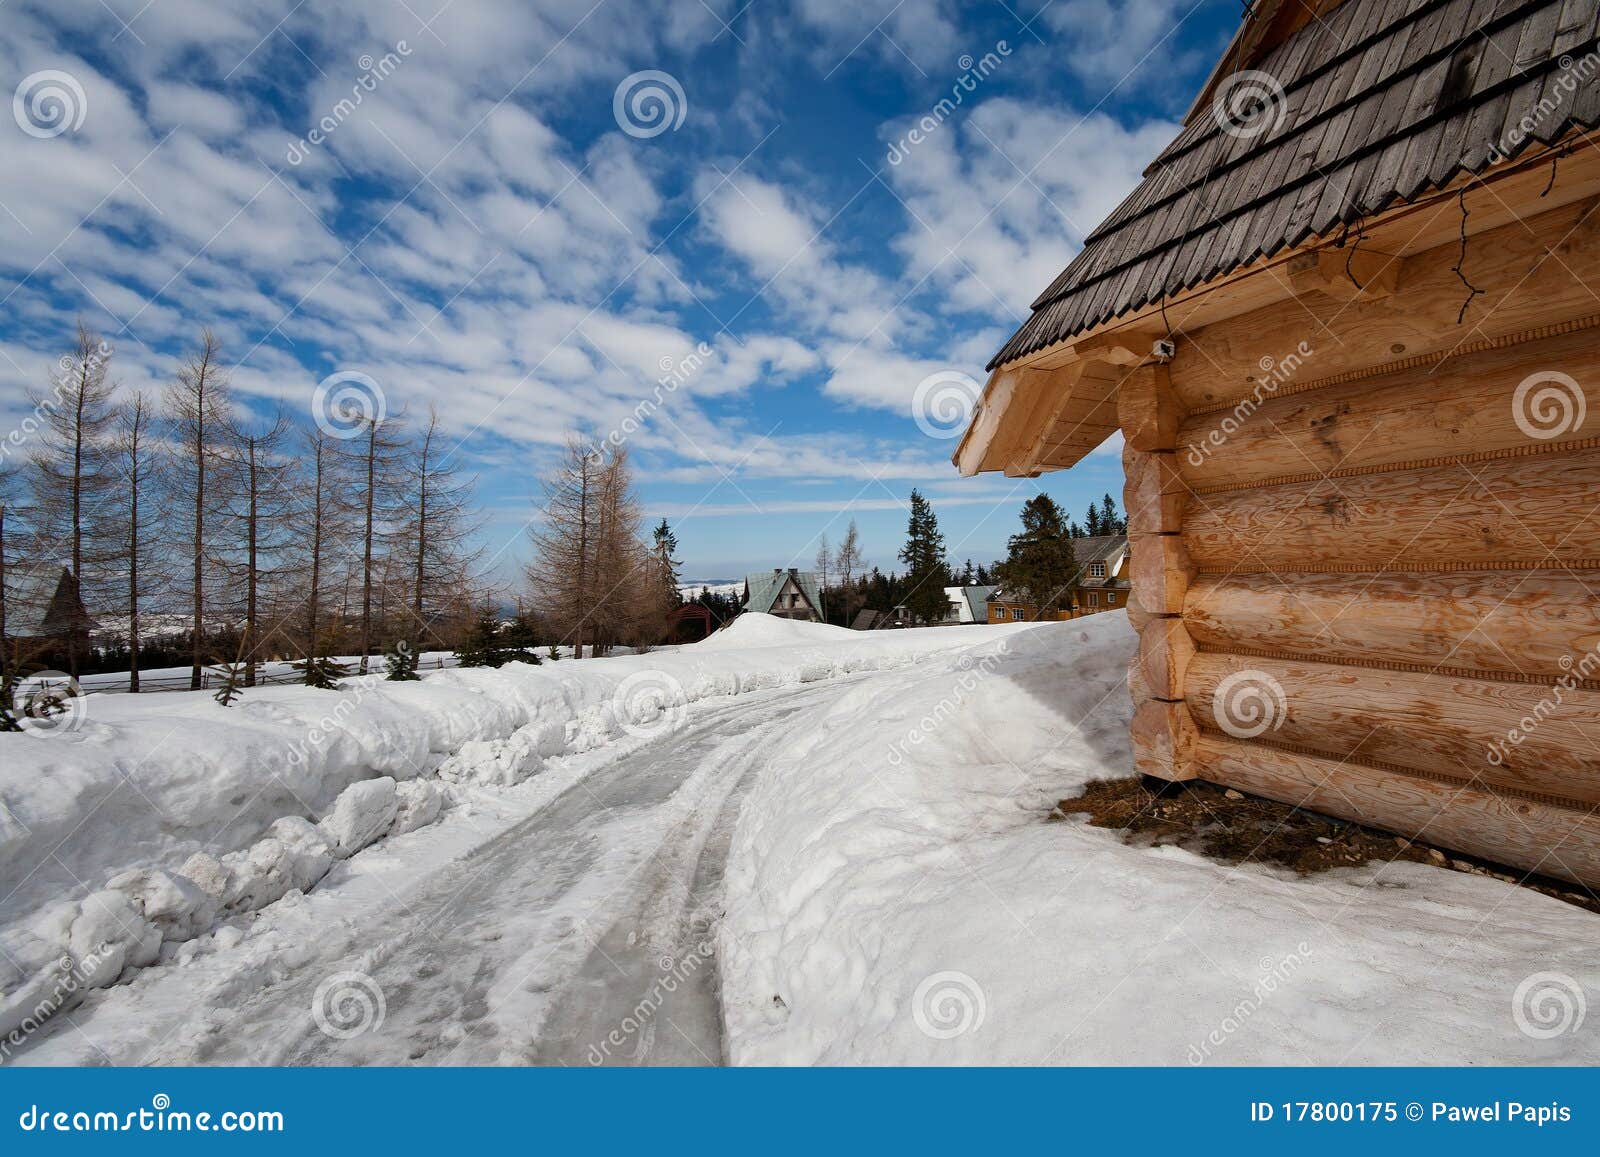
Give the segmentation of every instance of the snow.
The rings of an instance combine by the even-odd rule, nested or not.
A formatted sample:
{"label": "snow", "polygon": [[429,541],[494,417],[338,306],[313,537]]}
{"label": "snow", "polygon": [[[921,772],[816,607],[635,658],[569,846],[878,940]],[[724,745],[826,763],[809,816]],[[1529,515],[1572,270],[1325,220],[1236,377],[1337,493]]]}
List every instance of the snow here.
{"label": "snow", "polygon": [[620,743],[645,743],[675,731],[691,703],[907,664],[957,644],[951,637],[868,639],[814,624],[762,623],[751,615],[740,629],[742,646],[708,645],[617,658],[434,672],[413,683],[389,683],[378,677],[350,678],[334,693],[299,686],[255,688],[229,709],[202,693],[93,697],[70,729],[5,736],[0,778],[0,943],[0,1033],[26,1018],[39,979],[65,959],[73,969],[94,957],[84,988],[99,987],[155,960],[163,944],[181,945],[207,933],[213,918],[250,914],[315,889],[336,865],[377,841],[414,832],[480,787],[510,788],[559,759]]}
{"label": "snow", "polygon": [[724,651],[753,648],[813,646],[830,642],[859,641],[862,634],[841,627],[763,614],[744,614],[733,620],[728,626],[697,645],[698,650]]}
{"label": "snow", "polygon": [[1531,977],[1558,973],[1546,990],[1600,989],[1600,916],[1492,879],[1408,863],[1369,866],[1306,877],[1251,866],[1228,867],[1176,849],[1135,848],[1081,820],[1044,824],[1048,808],[1092,778],[1129,774],[1125,668],[1135,640],[1123,614],[1107,614],[1004,638],[956,672],[923,669],[855,686],[764,770],[746,802],[727,867],[726,913],[717,938],[731,1061],[743,1064],[1592,1064],[1600,1059],[1600,1038],[1590,1031],[1532,1035],[1520,1030],[1513,999],[1528,1001]]}
{"label": "snow", "polygon": [[[13,888],[0,929],[0,1043],[14,1024],[29,1029],[24,1064],[882,1063],[959,1064],[1596,1063],[1594,1033],[1524,1032],[1529,985],[1600,986],[1600,917],[1498,881],[1414,864],[1373,865],[1307,877],[1122,843],[1118,833],[1043,817],[1089,779],[1129,773],[1125,668],[1135,640],[1122,614],[1071,621],[866,634],[751,616],[703,644],[649,655],[431,674],[416,684],[352,679],[341,692],[262,688],[230,710],[188,693],[97,701],[77,732],[5,737],[0,797],[19,823],[0,838],[0,874]],[[307,1014],[330,980],[355,973],[386,995],[387,1021],[373,1032],[332,1039]],[[27,1019],[42,1000],[60,1011],[37,1033]]]}

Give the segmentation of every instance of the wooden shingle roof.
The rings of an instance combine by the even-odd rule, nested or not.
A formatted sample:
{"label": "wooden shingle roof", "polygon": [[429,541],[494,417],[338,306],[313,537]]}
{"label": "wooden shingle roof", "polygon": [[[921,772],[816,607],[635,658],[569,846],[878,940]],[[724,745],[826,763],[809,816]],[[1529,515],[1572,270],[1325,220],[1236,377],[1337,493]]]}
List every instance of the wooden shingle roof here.
{"label": "wooden shingle roof", "polygon": [[1600,0],[1348,0],[1287,38],[1252,67],[1222,80],[1215,103],[1199,111],[1148,170],[1141,185],[1086,240],[1082,251],[1033,304],[1033,314],[990,362],[991,370],[1181,291],[1344,226],[1516,155],[1536,142],[1548,145],[1572,128],[1600,125],[1600,57],[1595,57]]}

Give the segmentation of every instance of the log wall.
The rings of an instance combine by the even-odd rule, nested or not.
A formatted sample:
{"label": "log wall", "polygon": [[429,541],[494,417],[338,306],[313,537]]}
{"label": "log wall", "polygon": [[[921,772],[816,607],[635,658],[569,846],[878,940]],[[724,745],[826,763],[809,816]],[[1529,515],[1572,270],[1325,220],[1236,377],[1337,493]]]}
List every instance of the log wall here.
{"label": "log wall", "polygon": [[1384,828],[1539,873],[1600,887],[1600,726],[1600,276],[1590,290],[1579,257],[1600,246],[1600,207],[1586,200],[1469,237],[1466,268],[1493,308],[1464,316],[1459,242],[1396,260],[1373,293],[1314,287],[1284,301],[1179,336],[1173,362],[1129,368],[1118,393],[1132,553],[1130,617],[1141,637],[1129,674],[1137,769],[1170,780],[1201,778]]}

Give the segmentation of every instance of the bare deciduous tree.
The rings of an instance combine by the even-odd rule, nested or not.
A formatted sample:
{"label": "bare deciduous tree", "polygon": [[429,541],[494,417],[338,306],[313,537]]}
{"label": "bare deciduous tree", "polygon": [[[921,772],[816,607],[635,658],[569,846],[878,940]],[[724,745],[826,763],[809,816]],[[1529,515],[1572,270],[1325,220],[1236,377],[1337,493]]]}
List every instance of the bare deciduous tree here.
{"label": "bare deciduous tree", "polygon": [[127,621],[127,643],[129,659],[129,692],[140,692],[140,663],[143,611],[147,594],[158,588],[161,578],[157,506],[150,501],[150,495],[159,484],[159,457],[153,448],[151,409],[143,393],[136,393],[122,406],[119,429],[115,442],[115,468],[122,480],[119,495],[118,559]]}
{"label": "bare deciduous tree", "polygon": [[825,533],[821,537],[815,564],[819,574],[819,601],[823,604],[818,609],[823,621],[827,622],[826,605],[829,572],[834,560],[827,537]]}
{"label": "bare deciduous tree", "polygon": [[858,599],[855,583],[855,576],[862,566],[862,559],[856,522],[852,519],[834,557],[835,568],[840,577],[840,600],[845,626],[849,625]]}
{"label": "bare deciduous tree", "polygon": [[[103,596],[100,568],[113,548],[106,504],[116,480],[109,466],[110,442],[117,416],[111,400],[115,388],[108,376],[111,349],[79,322],[73,353],[63,358],[49,393],[29,396],[40,423],[39,446],[33,458],[34,556],[37,565],[48,565],[61,549],[68,548],[73,579],[85,603],[94,604]],[[69,633],[68,656],[69,674],[78,675],[80,641],[88,623],[74,623]]]}
{"label": "bare deciduous tree", "polygon": [[383,418],[364,418],[362,422],[364,433],[357,446],[360,476],[359,492],[362,511],[361,607],[359,618],[359,673],[366,675],[373,647],[373,597],[376,551],[394,538],[393,524],[398,514],[404,464],[405,443],[399,432],[399,415]]}
{"label": "bare deciduous tree", "polygon": [[349,459],[338,442],[319,430],[304,435],[304,468],[301,483],[304,493],[299,530],[300,549],[297,569],[301,576],[302,656],[308,666],[308,682],[312,667],[324,658],[327,603],[338,579],[332,578],[347,546],[351,522],[347,491]]}
{"label": "bare deciduous tree", "polygon": [[293,464],[284,454],[285,442],[292,428],[288,415],[280,408],[264,428],[230,424],[231,474],[229,518],[235,529],[234,559],[228,569],[244,581],[243,634],[251,644],[240,652],[242,686],[254,687],[263,646],[269,634],[262,626],[263,589],[281,574],[281,556],[288,546],[293,517],[299,508],[291,488]]}
{"label": "bare deciduous tree", "polygon": [[536,558],[529,570],[537,608],[562,641],[571,641],[579,658],[586,640],[592,655],[599,655],[621,642],[655,641],[664,625],[663,580],[656,566],[656,556],[640,541],[641,511],[633,491],[631,469],[625,447],[594,449],[575,436],[569,438],[565,458],[544,481],[545,516],[532,532]]}
{"label": "bare deciduous tree", "polygon": [[175,463],[172,484],[189,510],[178,533],[191,567],[191,689],[200,690],[207,658],[205,649],[207,570],[210,560],[210,514],[218,496],[208,491],[224,463],[221,440],[227,428],[229,383],[219,363],[220,345],[210,328],[203,329],[197,348],[189,355],[167,392],[167,410],[173,433]]}
{"label": "bare deciduous tree", "polygon": [[464,477],[444,445],[437,411],[430,407],[427,424],[414,439],[403,482],[404,505],[409,508],[410,518],[404,533],[404,548],[410,560],[410,613],[419,649],[428,633],[436,634],[436,622],[460,606],[473,569],[483,552],[470,546],[470,539],[481,525],[472,505],[475,480]]}

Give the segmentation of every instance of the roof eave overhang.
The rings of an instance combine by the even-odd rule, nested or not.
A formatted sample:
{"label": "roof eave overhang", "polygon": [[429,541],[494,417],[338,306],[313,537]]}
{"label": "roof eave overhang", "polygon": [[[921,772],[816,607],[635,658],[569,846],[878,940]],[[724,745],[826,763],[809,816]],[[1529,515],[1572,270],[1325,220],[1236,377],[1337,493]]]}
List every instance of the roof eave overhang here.
{"label": "roof eave overhang", "polygon": [[[1198,329],[1294,296],[1294,277],[1284,268],[1304,254],[1339,245],[1341,234],[1309,238],[1270,257],[1254,261],[1151,304],[994,367],[951,461],[964,476],[1007,470],[1009,443],[1001,434],[1016,436],[1011,424],[1031,418],[1032,388],[1065,381],[1060,375],[1126,335],[1135,335],[1148,351],[1148,333],[1168,333],[1168,316],[1178,331]],[[1449,183],[1411,201],[1397,202],[1362,225],[1375,250],[1384,251],[1385,227],[1400,229],[1404,218],[1439,201],[1458,197],[1466,185],[1488,186],[1530,169],[1548,166],[1552,156],[1582,156],[1576,146],[1600,142],[1600,131],[1574,129],[1559,139],[1478,174],[1460,173]],[[1495,207],[1474,210],[1472,221],[1482,230],[1504,223]],[[1543,208],[1553,208],[1589,190],[1581,181],[1573,189],[1558,191]],[[1409,245],[1402,240],[1387,252],[1402,258],[1427,246],[1415,244],[1420,235]],[[1056,463],[1051,469],[1061,469],[1082,459],[1095,447],[1087,446],[1068,463]],[[1123,344],[1133,348],[1134,340],[1123,338]]]}

